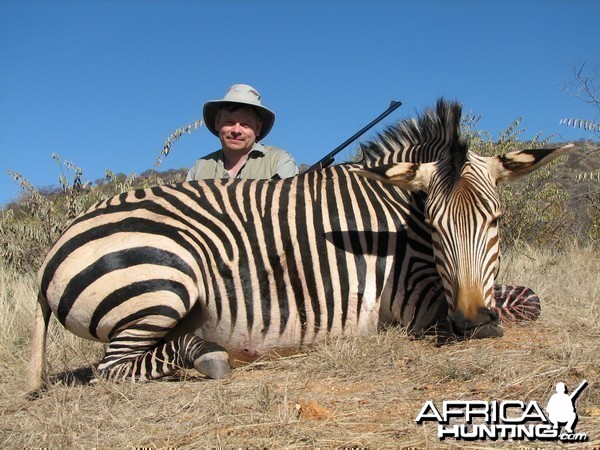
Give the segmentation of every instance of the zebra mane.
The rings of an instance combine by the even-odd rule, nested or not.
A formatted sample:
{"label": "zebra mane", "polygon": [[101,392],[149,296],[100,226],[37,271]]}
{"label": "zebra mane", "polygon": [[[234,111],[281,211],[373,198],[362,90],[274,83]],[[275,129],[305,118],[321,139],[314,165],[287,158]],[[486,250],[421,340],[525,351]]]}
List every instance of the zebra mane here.
{"label": "zebra mane", "polygon": [[468,146],[460,134],[460,127],[462,107],[458,102],[449,102],[440,97],[435,109],[427,109],[416,118],[405,119],[389,127],[374,140],[360,145],[363,153],[363,164],[367,167],[373,167],[398,162],[430,162],[449,157],[452,161],[455,170],[458,174],[467,157]]}

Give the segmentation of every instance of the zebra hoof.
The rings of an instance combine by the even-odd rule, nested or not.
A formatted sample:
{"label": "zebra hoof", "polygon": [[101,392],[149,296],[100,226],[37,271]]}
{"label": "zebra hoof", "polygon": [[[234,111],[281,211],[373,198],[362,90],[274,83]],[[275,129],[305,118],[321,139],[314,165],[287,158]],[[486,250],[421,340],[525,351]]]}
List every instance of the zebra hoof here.
{"label": "zebra hoof", "polygon": [[26,400],[30,401],[34,401],[42,398],[46,392],[46,388],[45,387],[37,389],[27,392],[25,396]]}
{"label": "zebra hoof", "polygon": [[227,377],[231,371],[227,352],[223,351],[217,351],[204,354],[195,360],[193,365],[196,370],[210,378],[217,379]]}

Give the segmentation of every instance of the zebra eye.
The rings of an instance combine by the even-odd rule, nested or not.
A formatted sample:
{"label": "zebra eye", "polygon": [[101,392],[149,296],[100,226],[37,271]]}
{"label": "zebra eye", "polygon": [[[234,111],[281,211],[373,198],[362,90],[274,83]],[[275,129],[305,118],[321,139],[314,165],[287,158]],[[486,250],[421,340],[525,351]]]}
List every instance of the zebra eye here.
{"label": "zebra eye", "polygon": [[500,221],[501,221],[502,217],[501,213],[491,220],[490,224],[493,226],[497,226]]}

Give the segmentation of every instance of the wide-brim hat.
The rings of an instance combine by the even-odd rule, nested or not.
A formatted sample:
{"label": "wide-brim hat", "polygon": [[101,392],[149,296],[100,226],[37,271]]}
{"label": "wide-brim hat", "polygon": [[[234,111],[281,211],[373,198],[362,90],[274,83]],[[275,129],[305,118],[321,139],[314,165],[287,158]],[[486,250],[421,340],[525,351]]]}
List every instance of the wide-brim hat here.
{"label": "wide-brim hat", "polygon": [[251,86],[243,84],[237,84],[230,87],[223,99],[206,102],[203,109],[204,123],[211,133],[218,137],[218,131],[215,127],[215,118],[218,110],[227,104],[236,103],[251,106],[255,109],[261,120],[262,126],[260,133],[257,137],[257,141],[261,140],[270,132],[275,120],[275,113],[261,104],[261,97],[257,90]]}

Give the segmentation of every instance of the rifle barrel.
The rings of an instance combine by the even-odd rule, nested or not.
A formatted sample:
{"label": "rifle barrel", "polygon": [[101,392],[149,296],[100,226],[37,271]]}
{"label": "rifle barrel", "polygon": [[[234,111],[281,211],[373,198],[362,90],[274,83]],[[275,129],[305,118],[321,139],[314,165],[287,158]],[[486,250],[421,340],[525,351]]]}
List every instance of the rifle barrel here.
{"label": "rifle barrel", "polygon": [[580,384],[569,396],[570,397],[573,402],[577,396],[580,394],[584,387],[585,388],[587,386],[588,382],[587,380],[583,380]]}
{"label": "rifle barrel", "polygon": [[379,116],[329,153],[315,164],[304,172],[308,172],[329,166],[334,160],[335,155],[338,153],[376,124],[385,118],[400,106],[402,105],[402,102],[392,100],[389,107]]}

